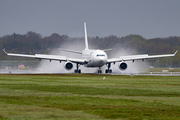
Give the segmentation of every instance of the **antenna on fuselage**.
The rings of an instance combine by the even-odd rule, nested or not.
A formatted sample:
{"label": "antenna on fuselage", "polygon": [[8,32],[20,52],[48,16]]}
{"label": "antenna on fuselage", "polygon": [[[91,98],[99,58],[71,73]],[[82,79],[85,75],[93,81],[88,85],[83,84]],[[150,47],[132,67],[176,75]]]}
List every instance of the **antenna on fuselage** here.
{"label": "antenna on fuselage", "polygon": [[88,45],[87,32],[86,27],[86,22],[84,22],[84,26],[85,36],[85,49],[88,50],[88,48],[89,50]]}

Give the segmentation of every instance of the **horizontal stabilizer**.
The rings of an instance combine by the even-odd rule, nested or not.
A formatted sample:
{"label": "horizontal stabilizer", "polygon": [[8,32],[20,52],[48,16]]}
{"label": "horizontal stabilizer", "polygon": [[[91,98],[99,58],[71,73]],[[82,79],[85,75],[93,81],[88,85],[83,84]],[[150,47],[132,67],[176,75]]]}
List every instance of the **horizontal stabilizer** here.
{"label": "horizontal stabilizer", "polygon": [[78,51],[70,50],[64,49],[60,49],[60,51],[63,51],[75,53],[82,54],[82,52]]}
{"label": "horizontal stabilizer", "polygon": [[105,49],[102,51],[111,51],[113,49]]}

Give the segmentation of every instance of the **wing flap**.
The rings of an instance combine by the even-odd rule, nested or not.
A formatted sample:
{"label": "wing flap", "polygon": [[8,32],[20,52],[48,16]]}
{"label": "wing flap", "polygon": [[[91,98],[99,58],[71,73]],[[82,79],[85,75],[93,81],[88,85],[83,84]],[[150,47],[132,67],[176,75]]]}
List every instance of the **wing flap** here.
{"label": "wing flap", "polygon": [[13,56],[22,57],[26,57],[35,58],[35,55],[29,55],[23,54],[19,54],[7,53],[8,56]]}
{"label": "wing flap", "polygon": [[37,59],[40,58],[38,59],[43,59],[56,60],[63,61],[67,61],[67,60],[66,56],[62,56],[52,55],[38,54],[35,54],[35,58]]}
{"label": "wing flap", "polygon": [[67,58],[64,56],[48,55],[38,54],[33,55],[19,54],[7,53],[8,56],[13,56],[22,57],[26,57],[38,59],[43,59],[54,60],[67,61]]}
{"label": "wing flap", "polygon": [[75,63],[80,63],[82,64],[86,61],[83,59],[78,59],[74,58],[70,58],[67,60]]}
{"label": "wing flap", "polygon": [[4,49],[3,51],[9,56],[13,56],[22,57],[26,57],[38,59],[54,60],[59,61],[69,61],[75,63],[79,63],[83,64],[84,63],[84,59],[69,58],[68,58],[65,56],[50,55],[42,54],[29,55],[25,54],[19,54],[7,53]]}
{"label": "wing flap", "polygon": [[175,56],[178,51],[177,50],[174,54],[170,54],[160,55],[147,55],[149,54],[138,55],[124,56],[118,57],[120,58],[116,58],[108,59],[107,61],[108,63],[115,62],[129,61],[134,60],[138,60],[147,59],[154,58],[169,57]]}

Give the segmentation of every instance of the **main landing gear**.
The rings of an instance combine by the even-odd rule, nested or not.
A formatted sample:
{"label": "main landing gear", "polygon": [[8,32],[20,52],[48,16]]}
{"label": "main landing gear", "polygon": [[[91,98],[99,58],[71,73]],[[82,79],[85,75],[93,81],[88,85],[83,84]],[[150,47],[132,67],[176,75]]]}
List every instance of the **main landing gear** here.
{"label": "main landing gear", "polygon": [[107,66],[109,68],[105,70],[105,73],[112,73],[112,69],[110,69],[111,65],[111,63],[108,63]]}
{"label": "main landing gear", "polygon": [[79,69],[80,64],[78,62],[76,65],[76,69],[73,71],[76,73],[81,73],[81,69]]}
{"label": "main landing gear", "polygon": [[[112,73],[112,69],[110,69],[111,65],[111,63],[108,63],[107,65],[108,69],[105,70],[105,73]],[[99,67],[98,72],[98,73],[102,73],[101,67]]]}
{"label": "main landing gear", "polygon": [[[76,70],[75,68],[74,73],[81,73],[81,69],[79,69],[79,68],[81,64],[77,63],[76,64]],[[110,69],[111,65],[111,63],[108,63],[107,65],[108,69],[105,70],[105,73],[112,73],[112,69]],[[102,73],[101,67],[99,67],[98,72],[99,74]]]}

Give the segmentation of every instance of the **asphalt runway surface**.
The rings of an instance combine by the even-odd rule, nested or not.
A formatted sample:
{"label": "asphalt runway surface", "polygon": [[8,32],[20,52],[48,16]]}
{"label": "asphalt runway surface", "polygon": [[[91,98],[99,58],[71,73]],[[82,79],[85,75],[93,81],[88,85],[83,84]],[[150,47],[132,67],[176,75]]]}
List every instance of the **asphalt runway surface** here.
{"label": "asphalt runway surface", "polygon": [[[39,69],[0,69],[0,74],[60,74],[62,73],[54,72],[53,73],[47,72],[43,72],[43,70]],[[136,76],[180,76],[180,72],[147,72],[143,73],[110,73],[113,75],[130,75],[131,77]],[[104,74],[106,73],[101,73]]]}

